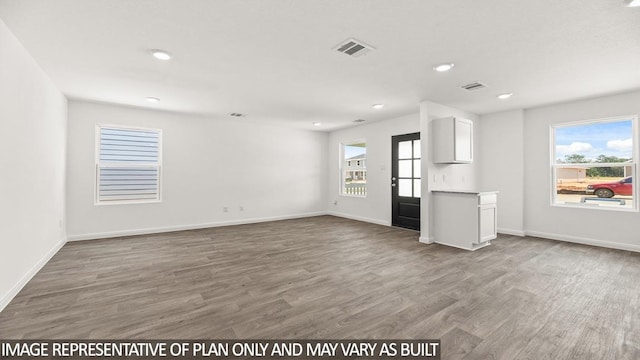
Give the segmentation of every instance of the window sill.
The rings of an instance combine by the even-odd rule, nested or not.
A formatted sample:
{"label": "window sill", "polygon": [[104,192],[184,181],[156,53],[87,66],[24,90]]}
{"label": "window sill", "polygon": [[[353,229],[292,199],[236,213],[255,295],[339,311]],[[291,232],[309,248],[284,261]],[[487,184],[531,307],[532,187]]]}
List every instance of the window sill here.
{"label": "window sill", "polygon": [[625,207],[601,206],[598,204],[569,203],[552,203],[551,205],[552,207],[565,208],[579,209],[592,210],[611,211],[616,212],[634,212],[636,213],[640,211],[635,207]]}
{"label": "window sill", "polygon": [[94,202],[95,207],[96,206],[100,206],[119,205],[127,205],[144,204],[162,203],[162,200],[141,200],[139,201],[123,201],[103,202]]}

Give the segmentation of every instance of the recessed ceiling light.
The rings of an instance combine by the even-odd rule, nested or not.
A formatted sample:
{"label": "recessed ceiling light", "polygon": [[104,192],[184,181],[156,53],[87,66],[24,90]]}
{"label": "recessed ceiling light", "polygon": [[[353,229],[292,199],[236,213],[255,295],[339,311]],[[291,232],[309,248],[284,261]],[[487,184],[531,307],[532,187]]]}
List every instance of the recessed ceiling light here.
{"label": "recessed ceiling light", "polygon": [[318,127],[316,126],[320,126],[323,124],[319,122],[313,122],[312,125]]}
{"label": "recessed ceiling light", "polygon": [[503,100],[508,99],[513,96],[513,93],[505,93],[497,95],[497,98]]}
{"label": "recessed ceiling light", "polygon": [[374,104],[372,107],[375,109],[382,109],[384,106],[384,104]]}
{"label": "recessed ceiling light", "polygon": [[438,72],[445,72],[450,70],[454,67],[454,63],[443,63],[445,64],[440,64],[436,66],[433,67],[434,70]]}
{"label": "recessed ceiling light", "polygon": [[145,99],[149,102],[156,103],[160,101],[158,98],[152,97],[148,97]]}
{"label": "recessed ceiling light", "polygon": [[167,52],[163,50],[153,49],[155,50],[151,50],[152,56],[153,56],[157,59],[162,60],[169,60],[171,59],[171,55]]}
{"label": "recessed ceiling light", "polygon": [[625,0],[624,2],[627,7],[639,7],[640,5],[640,0]]}

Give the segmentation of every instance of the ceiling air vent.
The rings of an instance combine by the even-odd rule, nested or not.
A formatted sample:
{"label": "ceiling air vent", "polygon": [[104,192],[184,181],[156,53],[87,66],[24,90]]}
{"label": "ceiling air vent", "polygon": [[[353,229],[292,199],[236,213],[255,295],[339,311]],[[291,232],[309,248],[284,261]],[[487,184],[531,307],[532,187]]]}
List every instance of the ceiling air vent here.
{"label": "ceiling air vent", "polygon": [[241,113],[233,112],[228,114],[230,115],[228,116],[235,117],[245,117],[246,115]]}
{"label": "ceiling air vent", "polygon": [[375,48],[360,41],[352,38],[350,38],[334,47],[334,49],[340,52],[353,57],[358,57],[362,56],[375,49]]}
{"label": "ceiling air vent", "polygon": [[463,89],[470,91],[481,89],[486,87],[486,85],[479,82],[472,82],[474,83],[467,84],[462,86]]}

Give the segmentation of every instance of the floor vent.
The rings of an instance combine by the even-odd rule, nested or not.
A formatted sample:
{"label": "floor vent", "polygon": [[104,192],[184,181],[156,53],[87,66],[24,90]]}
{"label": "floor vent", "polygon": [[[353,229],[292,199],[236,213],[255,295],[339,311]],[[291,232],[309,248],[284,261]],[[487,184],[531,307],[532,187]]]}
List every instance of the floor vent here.
{"label": "floor vent", "polygon": [[486,85],[479,82],[472,82],[474,83],[467,84],[462,86],[463,89],[470,91],[481,89],[486,87]]}
{"label": "floor vent", "polygon": [[375,49],[375,48],[360,41],[352,38],[350,38],[334,47],[334,49],[340,52],[353,57],[359,57],[364,55]]}

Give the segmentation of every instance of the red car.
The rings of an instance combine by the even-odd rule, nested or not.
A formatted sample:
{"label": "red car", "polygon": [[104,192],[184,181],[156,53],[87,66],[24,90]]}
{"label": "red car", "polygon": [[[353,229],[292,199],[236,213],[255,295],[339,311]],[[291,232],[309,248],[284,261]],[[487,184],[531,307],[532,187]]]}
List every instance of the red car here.
{"label": "red car", "polygon": [[598,198],[610,198],[616,195],[632,195],[632,177],[627,177],[621,180],[613,182],[603,183],[591,184],[587,186],[586,194],[589,195],[595,194]]}

